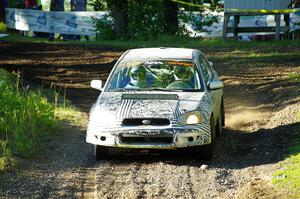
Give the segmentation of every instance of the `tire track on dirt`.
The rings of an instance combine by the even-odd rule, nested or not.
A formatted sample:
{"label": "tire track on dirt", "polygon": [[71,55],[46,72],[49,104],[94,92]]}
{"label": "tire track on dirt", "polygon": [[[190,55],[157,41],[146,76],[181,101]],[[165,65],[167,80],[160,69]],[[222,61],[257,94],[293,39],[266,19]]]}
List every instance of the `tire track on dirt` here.
{"label": "tire track on dirt", "polygon": [[114,157],[114,160],[109,160],[97,163],[96,163],[94,171],[95,171],[95,191],[94,198],[175,198],[197,198],[194,189],[194,183],[191,178],[191,172],[189,166],[181,165],[175,165],[161,161],[152,160],[152,157],[145,161],[130,157],[127,159]]}
{"label": "tire track on dirt", "polygon": [[145,164],[148,170],[148,174],[144,176],[140,176],[140,178],[146,178],[147,182],[145,185],[145,190],[147,194],[147,198],[195,198],[194,194],[193,185],[190,179],[189,167],[181,165],[180,166],[160,161],[156,161],[158,162]]}
{"label": "tire track on dirt", "polygon": [[190,172],[190,179],[191,183],[193,186],[194,194],[194,198],[214,198],[218,195],[215,193],[217,193],[215,185],[211,179],[213,179],[213,177],[215,174],[215,172],[211,170],[208,170],[204,171],[197,167],[191,167],[189,168]]}
{"label": "tire track on dirt", "polygon": [[108,160],[108,161],[98,163],[96,166],[97,167],[95,176],[95,181],[96,185],[95,194],[94,193],[95,198],[137,198],[142,195],[140,185],[134,181],[136,177],[140,171],[140,165],[127,165],[121,164],[117,162]]}
{"label": "tire track on dirt", "polygon": [[80,192],[76,193],[75,192],[75,197],[78,198],[95,198],[96,183],[96,174],[95,176],[96,171],[94,167],[90,166],[92,167],[86,168],[81,168],[79,172],[80,173],[79,180],[81,182],[80,185]]}
{"label": "tire track on dirt", "polygon": [[186,167],[188,176],[188,180],[190,181],[187,182],[189,186],[190,194],[191,192],[192,199],[195,199],[196,198],[195,194],[193,180],[192,182],[191,175],[191,168],[190,167]]}

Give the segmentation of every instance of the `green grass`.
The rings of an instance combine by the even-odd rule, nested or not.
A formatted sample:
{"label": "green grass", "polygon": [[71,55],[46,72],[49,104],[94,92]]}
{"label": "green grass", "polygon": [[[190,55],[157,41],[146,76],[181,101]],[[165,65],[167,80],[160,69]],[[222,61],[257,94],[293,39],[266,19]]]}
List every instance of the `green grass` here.
{"label": "green grass", "polygon": [[[284,160],[283,164],[283,168],[275,173],[272,180],[274,184],[278,186],[280,190],[282,190],[287,193],[287,198],[300,198],[300,127],[298,124],[297,133],[297,137],[295,140],[295,146],[289,149],[290,153],[290,156]],[[296,73],[290,73],[287,75],[287,79],[294,82],[300,83],[300,74]],[[299,109],[295,116],[298,122],[300,122],[300,111]]]}
{"label": "green grass", "polygon": [[285,160],[284,167],[283,171],[279,171],[274,174],[273,183],[277,184],[280,188],[286,190],[292,198],[300,198],[300,140],[298,140],[298,144],[293,148],[292,149],[294,155]]}
{"label": "green grass", "polygon": [[296,73],[289,73],[287,77],[287,79],[292,81],[295,82],[300,83],[300,74]]}
{"label": "green grass", "polygon": [[185,37],[171,36],[162,36],[159,38],[154,39],[145,41],[143,40],[125,40],[127,41],[119,40],[92,40],[88,42],[84,41],[67,41],[57,40],[50,42],[44,38],[34,38],[26,36],[21,36],[17,34],[11,34],[7,37],[1,38],[1,40],[15,42],[24,42],[45,43],[54,44],[77,45],[95,45],[103,47],[123,49],[137,48],[144,47],[176,47],[199,48],[216,48],[218,49],[223,48],[233,50],[255,50],[259,49],[267,51],[268,50],[280,49],[284,49],[292,47],[298,47],[300,44],[300,40],[292,41],[269,41],[237,42],[232,40],[228,40],[224,41],[220,38],[208,39],[198,39]]}
{"label": "green grass", "polygon": [[[300,54],[300,52],[281,52],[277,51],[280,49],[274,47],[273,52],[263,52],[259,49],[254,50],[250,50],[242,52],[238,51],[237,52],[233,51],[232,50],[232,53],[221,54],[223,53],[213,55],[214,60],[220,62],[232,62],[232,64],[237,64],[241,66],[251,63],[251,64],[272,63],[276,61],[279,63],[290,63],[294,60],[299,60]],[[292,78],[297,76],[298,75],[293,73],[294,76],[290,76],[287,78]],[[236,59],[238,56],[238,60]]]}
{"label": "green grass", "polygon": [[86,120],[83,119],[83,114],[74,107],[69,105],[65,107],[61,106],[57,106],[59,107],[55,108],[55,118],[60,121],[64,121],[69,122],[73,124],[76,124],[77,126],[81,126],[81,127],[86,125]]}
{"label": "green grass", "polygon": [[[273,177],[273,183],[277,185],[280,189],[286,191],[284,192],[288,193],[288,197],[286,198],[300,198],[300,129],[298,129],[298,133],[297,134],[298,136],[295,141],[296,145],[289,150],[291,155],[285,160],[284,161],[282,170],[276,172]],[[296,116],[299,122],[300,122],[300,112],[299,110]]]}
{"label": "green grass", "polygon": [[[50,137],[52,137],[60,126],[60,121],[74,121],[75,115],[78,119],[80,113],[73,108],[62,103],[59,104],[58,96],[57,92],[51,91],[44,92],[41,90],[30,90],[20,87],[21,84],[19,74],[11,74],[0,68],[0,147],[0,171],[6,170],[15,165],[14,156],[27,157],[31,157],[41,152],[43,147]],[[54,104],[50,103],[46,96],[52,94],[52,98],[56,99]],[[64,113],[68,111],[68,115]]]}
{"label": "green grass", "polygon": [[8,145],[7,141],[4,141],[0,140],[0,172],[3,171],[10,169],[11,167],[15,166],[15,161],[12,155],[11,149]]}
{"label": "green grass", "polygon": [[7,28],[6,24],[5,24],[1,22],[0,23],[0,32],[4,32],[8,29]]}

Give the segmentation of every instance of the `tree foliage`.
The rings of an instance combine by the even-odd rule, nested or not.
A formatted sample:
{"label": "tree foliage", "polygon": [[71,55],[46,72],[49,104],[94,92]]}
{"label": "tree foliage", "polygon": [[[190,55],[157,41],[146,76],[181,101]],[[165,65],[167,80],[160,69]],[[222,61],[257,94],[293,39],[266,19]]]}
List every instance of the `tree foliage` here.
{"label": "tree foliage", "polygon": [[4,1],[2,0],[0,0],[0,22],[5,22],[5,16]]}
{"label": "tree foliage", "polygon": [[[183,11],[179,11],[179,6],[177,3],[170,0],[95,0],[92,4],[96,10],[100,10],[107,9],[110,14],[100,19],[96,20],[97,29],[100,33],[100,38],[106,39],[110,38],[137,39],[141,39],[146,40],[156,38],[161,35],[181,35],[189,33],[185,27],[179,21],[186,23],[192,24],[195,31],[201,32],[206,31],[205,26],[209,26],[216,22],[218,18],[210,16],[202,9],[198,8],[196,13],[191,13]],[[188,6],[180,6],[185,10],[193,10]]]}
{"label": "tree foliage", "polygon": [[163,0],[143,0],[137,1],[133,0],[129,0],[128,7],[129,12],[128,13],[129,19],[128,30],[129,38],[148,39],[152,37],[156,37],[164,32],[163,28],[164,22],[163,18],[164,18],[163,11],[162,13],[163,8],[162,4]]}

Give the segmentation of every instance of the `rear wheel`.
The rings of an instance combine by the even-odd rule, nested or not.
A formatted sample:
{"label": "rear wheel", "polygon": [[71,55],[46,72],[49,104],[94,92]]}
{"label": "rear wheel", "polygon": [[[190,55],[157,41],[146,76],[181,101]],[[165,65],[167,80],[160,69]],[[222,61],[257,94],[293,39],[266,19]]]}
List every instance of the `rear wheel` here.
{"label": "rear wheel", "polygon": [[211,136],[211,143],[206,145],[192,147],[191,149],[194,157],[199,158],[205,160],[211,160],[213,158],[213,154],[215,145],[216,131],[216,127],[213,116],[212,115],[210,120]]}
{"label": "rear wheel", "polygon": [[109,152],[108,147],[97,145],[94,146],[94,151],[95,159],[98,160],[105,159],[109,157]]}

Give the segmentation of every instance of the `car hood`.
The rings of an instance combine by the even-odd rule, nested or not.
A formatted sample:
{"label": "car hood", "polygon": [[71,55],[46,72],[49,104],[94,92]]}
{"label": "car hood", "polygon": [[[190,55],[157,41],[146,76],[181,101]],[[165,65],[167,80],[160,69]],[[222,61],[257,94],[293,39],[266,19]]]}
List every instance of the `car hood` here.
{"label": "car hood", "polygon": [[[91,110],[90,117],[90,121],[94,117],[100,117],[104,120],[115,120],[121,122],[125,118],[166,118],[170,120],[175,120],[181,115],[186,112],[198,110],[202,112],[207,113],[208,111],[203,109],[210,106],[201,106],[201,104],[205,104],[209,103],[206,94],[203,92],[184,92],[176,93],[154,92],[137,92],[133,93],[115,92],[103,92],[97,101],[94,105]],[[109,122],[106,124],[102,124],[105,126],[109,126]],[[101,120],[97,119],[98,123]]]}

